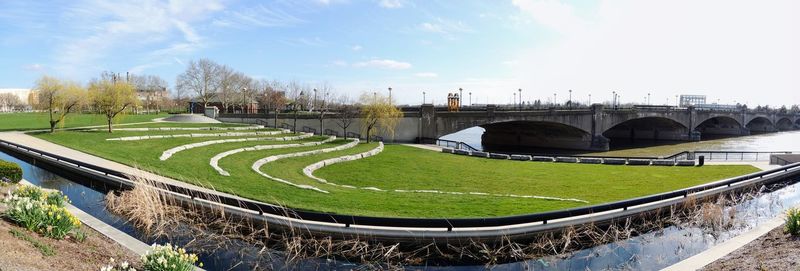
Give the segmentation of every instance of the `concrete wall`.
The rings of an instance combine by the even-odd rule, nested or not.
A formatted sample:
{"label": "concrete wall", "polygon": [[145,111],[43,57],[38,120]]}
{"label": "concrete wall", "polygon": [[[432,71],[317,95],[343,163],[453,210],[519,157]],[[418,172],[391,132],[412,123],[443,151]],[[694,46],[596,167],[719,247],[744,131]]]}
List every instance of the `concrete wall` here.
{"label": "concrete wall", "polygon": [[[388,134],[382,133],[377,133],[378,136],[382,136],[385,142],[415,142],[419,133],[419,118],[407,117],[401,119],[396,127],[394,137]],[[262,124],[266,120],[269,126],[274,125],[274,118],[267,119],[263,118],[220,117],[218,120],[225,122],[247,123],[256,124]],[[315,129],[317,134],[324,131],[320,131],[320,123],[319,119],[304,119],[298,118],[297,123],[298,131],[302,131],[304,127],[309,127]],[[338,132],[338,136],[343,137],[345,132],[338,124],[340,123],[335,119],[325,119],[323,122],[323,128],[332,130]],[[347,129],[348,132],[360,133],[362,138],[367,135],[361,131],[361,119],[354,119],[353,123]],[[294,118],[287,118],[279,115],[278,122],[279,128],[288,124],[288,129],[292,129],[294,122]]]}

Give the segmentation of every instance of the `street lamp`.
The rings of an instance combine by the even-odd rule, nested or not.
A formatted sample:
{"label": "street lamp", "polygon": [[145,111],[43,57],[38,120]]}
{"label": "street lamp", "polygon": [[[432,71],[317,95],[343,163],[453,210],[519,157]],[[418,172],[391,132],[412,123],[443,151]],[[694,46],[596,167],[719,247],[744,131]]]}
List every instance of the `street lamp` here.
{"label": "street lamp", "polygon": [[647,93],[647,105],[650,105],[651,104],[650,100],[651,102],[650,97],[650,93]]}
{"label": "street lamp", "polygon": [[472,94],[472,92],[469,92],[469,105],[472,106],[471,98]]}
{"label": "street lamp", "polygon": [[463,97],[463,89],[461,88],[459,88],[459,95],[458,99],[459,105],[459,109],[461,108]]}
{"label": "street lamp", "polygon": [[389,99],[391,105],[392,99],[392,88],[390,87],[388,88],[389,94]]}
{"label": "street lamp", "polygon": [[313,90],[314,94],[314,100],[313,98],[312,108],[308,111],[314,111],[312,110],[316,109],[317,101],[317,90],[315,87]]}
{"label": "street lamp", "polygon": [[426,101],[425,94],[426,96],[426,92],[424,91],[422,92],[423,96],[423,105],[424,105]]}
{"label": "street lamp", "polygon": [[[295,101],[294,106],[294,117],[293,132],[296,133],[297,131],[297,115],[298,111],[297,107],[298,101],[301,101],[305,95],[303,91],[301,91],[298,97],[297,101]],[[300,104],[301,106],[301,111],[302,109],[302,104]]]}
{"label": "street lamp", "polygon": [[245,87],[242,88],[242,92],[243,98],[241,107],[242,109],[242,113],[245,114],[245,105],[247,102],[246,98],[247,96],[247,88]]}
{"label": "street lamp", "polygon": [[522,107],[522,95],[521,93],[522,89],[520,88],[518,89],[519,95],[519,106],[521,110]]}
{"label": "street lamp", "polygon": [[554,97],[553,102],[554,106],[557,105],[557,93],[554,93]]}
{"label": "street lamp", "polygon": [[591,107],[592,102],[591,101],[591,94],[588,94],[588,103]]}
{"label": "street lamp", "polygon": [[516,94],[518,93],[513,93],[513,97],[514,97],[512,105],[513,103],[514,107],[517,107],[516,102],[517,102],[516,98]]}
{"label": "street lamp", "polygon": [[572,106],[571,98],[572,92],[571,88],[568,92],[569,92],[569,99],[568,101],[570,109]]}

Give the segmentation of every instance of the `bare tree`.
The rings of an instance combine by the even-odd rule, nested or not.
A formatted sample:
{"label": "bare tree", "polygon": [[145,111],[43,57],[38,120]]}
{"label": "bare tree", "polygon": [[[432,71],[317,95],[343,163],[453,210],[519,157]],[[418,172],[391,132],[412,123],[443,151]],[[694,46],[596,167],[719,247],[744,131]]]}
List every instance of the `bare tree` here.
{"label": "bare tree", "polygon": [[131,75],[129,78],[129,82],[134,86],[135,90],[142,100],[145,110],[149,111],[153,110],[160,111],[162,107],[166,104],[167,100],[166,96],[168,85],[166,81],[160,77],[155,75]]}
{"label": "bare tree", "polygon": [[208,106],[209,101],[216,96],[219,85],[219,79],[220,65],[208,59],[202,58],[196,61],[191,61],[184,72],[177,77],[177,88],[185,91],[194,93],[199,100],[203,103],[204,107]]}
{"label": "bare tree", "polygon": [[12,111],[17,110],[21,108],[22,106],[22,102],[20,98],[16,95],[12,93],[3,93],[1,94],[0,95],[0,112],[5,111],[3,110]]}
{"label": "bare tree", "polygon": [[344,139],[347,139],[347,130],[353,123],[355,119],[358,115],[359,111],[357,107],[353,102],[351,98],[345,94],[344,94],[338,98],[337,104],[335,107],[336,115],[336,122],[339,127],[343,130]]}
{"label": "bare tree", "polygon": [[63,122],[68,114],[79,109],[85,103],[86,91],[79,84],[72,82],[63,82],[59,79],[47,76],[42,76],[36,83],[36,88],[38,91],[38,101],[37,108],[48,111],[49,115],[50,132],[53,133],[56,125]]}
{"label": "bare tree", "polygon": [[236,72],[233,76],[233,86],[235,90],[236,95],[234,98],[235,103],[238,104],[241,110],[241,113],[245,113],[245,106],[252,102],[255,90],[252,85],[253,79],[246,75],[240,72]]}
{"label": "bare tree", "polygon": [[216,75],[218,82],[218,89],[217,96],[223,108],[223,112],[227,113],[229,112],[229,108],[234,102],[237,90],[234,85],[235,85],[235,72],[229,67],[224,65],[220,65],[218,69]]}

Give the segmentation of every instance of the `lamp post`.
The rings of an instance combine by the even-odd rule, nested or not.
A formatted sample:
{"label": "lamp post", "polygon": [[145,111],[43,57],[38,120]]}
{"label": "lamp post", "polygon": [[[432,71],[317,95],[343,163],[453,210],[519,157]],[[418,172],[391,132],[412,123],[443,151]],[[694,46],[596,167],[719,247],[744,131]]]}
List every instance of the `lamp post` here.
{"label": "lamp post", "polygon": [[374,91],[373,94],[373,102],[376,103],[377,103],[377,92]]}
{"label": "lamp post", "polygon": [[518,93],[513,93],[513,97],[514,97],[512,105],[513,103],[514,107],[517,107],[516,102],[517,102],[516,98],[516,94]]}
{"label": "lamp post", "polygon": [[554,97],[553,102],[554,106],[557,105],[557,93],[554,93]]}
{"label": "lamp post", "polygon": [[569,105],[569,108],[572,108],[571,95],[572,97],[572,91],[571,89],[567,92],[569,92],[569,97],[568,101]]}
{"label": "lamp post", "polygon": [[463,96],[463,89],[461,88],[459,88],[459,95],[458,99],[459,105],[459,109],[461,108]]}
{"label": "lamp post", "polygon": [[391,105],[392,102],[392,88],[390,87],[388,88],[389,94],[389,101]]}
{"label": "lamp post", "polygon": [[245,105],[247,102],[246,97],[247,88],[245,87],[242,88],[242,92],[243,98],[241,107],[242,109],[242,113],[245,114]]}
{"label": "lamp post", "polygon": [[317,90],[315,87],[314,90],[313,88],[314,96],[311,108],[309,111],[310,112],[314,110],[315,108],[316,110],[317,100]]}
{"label": "lamp post", "polygon": [[650,100],[651,102],[650,97],[650,93],[647,93],[647,105],[650,105],[651,104]]}
{"label": "lamp post", "polygon": [[471,98],[472,94],[472,92],[469,92],[469,105],[472,106]]}
{"label": "lamp post", "polygon": [[521,111],[522,105],[522,95],[521,93],[522,89],[520,88],[518,89],[519,95],[519,107]]}
{"label": "lamp post", "polygon": [[592,102],[591,101],[591,94],[588,94],[588,103],[591,107]]}
{"label": "lamp post", "polygon": [[[297,131],[297,115],[298,111],[297,107],[298,101],[301,101],[305,95],[303,91],[301,91],[298,97],[297,101],[295,101],[294,106],[294,117],[293,132],[296,133]],[[302,102],[301,105],[301,111],[302,109]]]}
{"label": "lamp post", "polygon": [[424,91],[422,92],[423,96],[423,104],[425,104],[426,100],[426,96],[425,98],[426,92]]}

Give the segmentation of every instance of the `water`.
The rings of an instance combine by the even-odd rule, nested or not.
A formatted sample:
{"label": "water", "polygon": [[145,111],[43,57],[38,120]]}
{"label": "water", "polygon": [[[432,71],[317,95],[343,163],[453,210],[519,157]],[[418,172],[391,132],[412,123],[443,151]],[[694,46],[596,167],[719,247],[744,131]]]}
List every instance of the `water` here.
{"label": "water", "polygon": [[[748,230],[781,213],[788,207],[800,205],[800,184],[792,184],[784,188],[768,193],[734,206],[738,223],[731,229],[713,233],[698,226],[673,226],[643,234],[623,241],[588,248],[564,255],[552,256],[498,265],[494,270],[533,270],[548,269],[567,270],[608,269],[617,270],[636,269],[653,270],[665,267],[692,256]],[[114,227],[146,243],[165,242],[181,245],[185,245],[188,239],[178,237],[168,239],[151,237],[127,224],[125,219],[108,212],[104,206],[104,196],[109,191],[100,184],[75,182],[0,152],[0,159],[16,162],[23,167],[25,179],[42,187],[60,190],[72,199],[73,205]],[[271,251],[265,254],[258,254],[258,248],[243,242],[225,249],[217,250],[212,253],[200,253],[199,257],[208,270],[250,270],[254,266],[266,267],[270,269],[290,268],[300,270],[330,270],[359,268],[363,266],[342,261],[319,259],[308,260],[286,266],[280,251]],[[478,266],[430,266],[409,267],[410,270],[424,269],[429,270],[484,270],[484,265]],[[769,144],[758,137],[747,139],[763,145]],[[772,134],[780,139],[790,133]]]}
{"label": "water", "polygon": [[[666,156],[684,151],[697,150],[742,151],[800,151],[800,131],[788,131],[737,137],[728,137],[692,142],[670,141],[652,141],[642,140],[633,142],[624,140],[611,140],[611,150],[606,152],[570,151],[562,151],[562,153],[606,156]],[[474,127],[441,137],[445,139],[464,142],[478,149],[482,149],[481,138],[484,128]]]}

